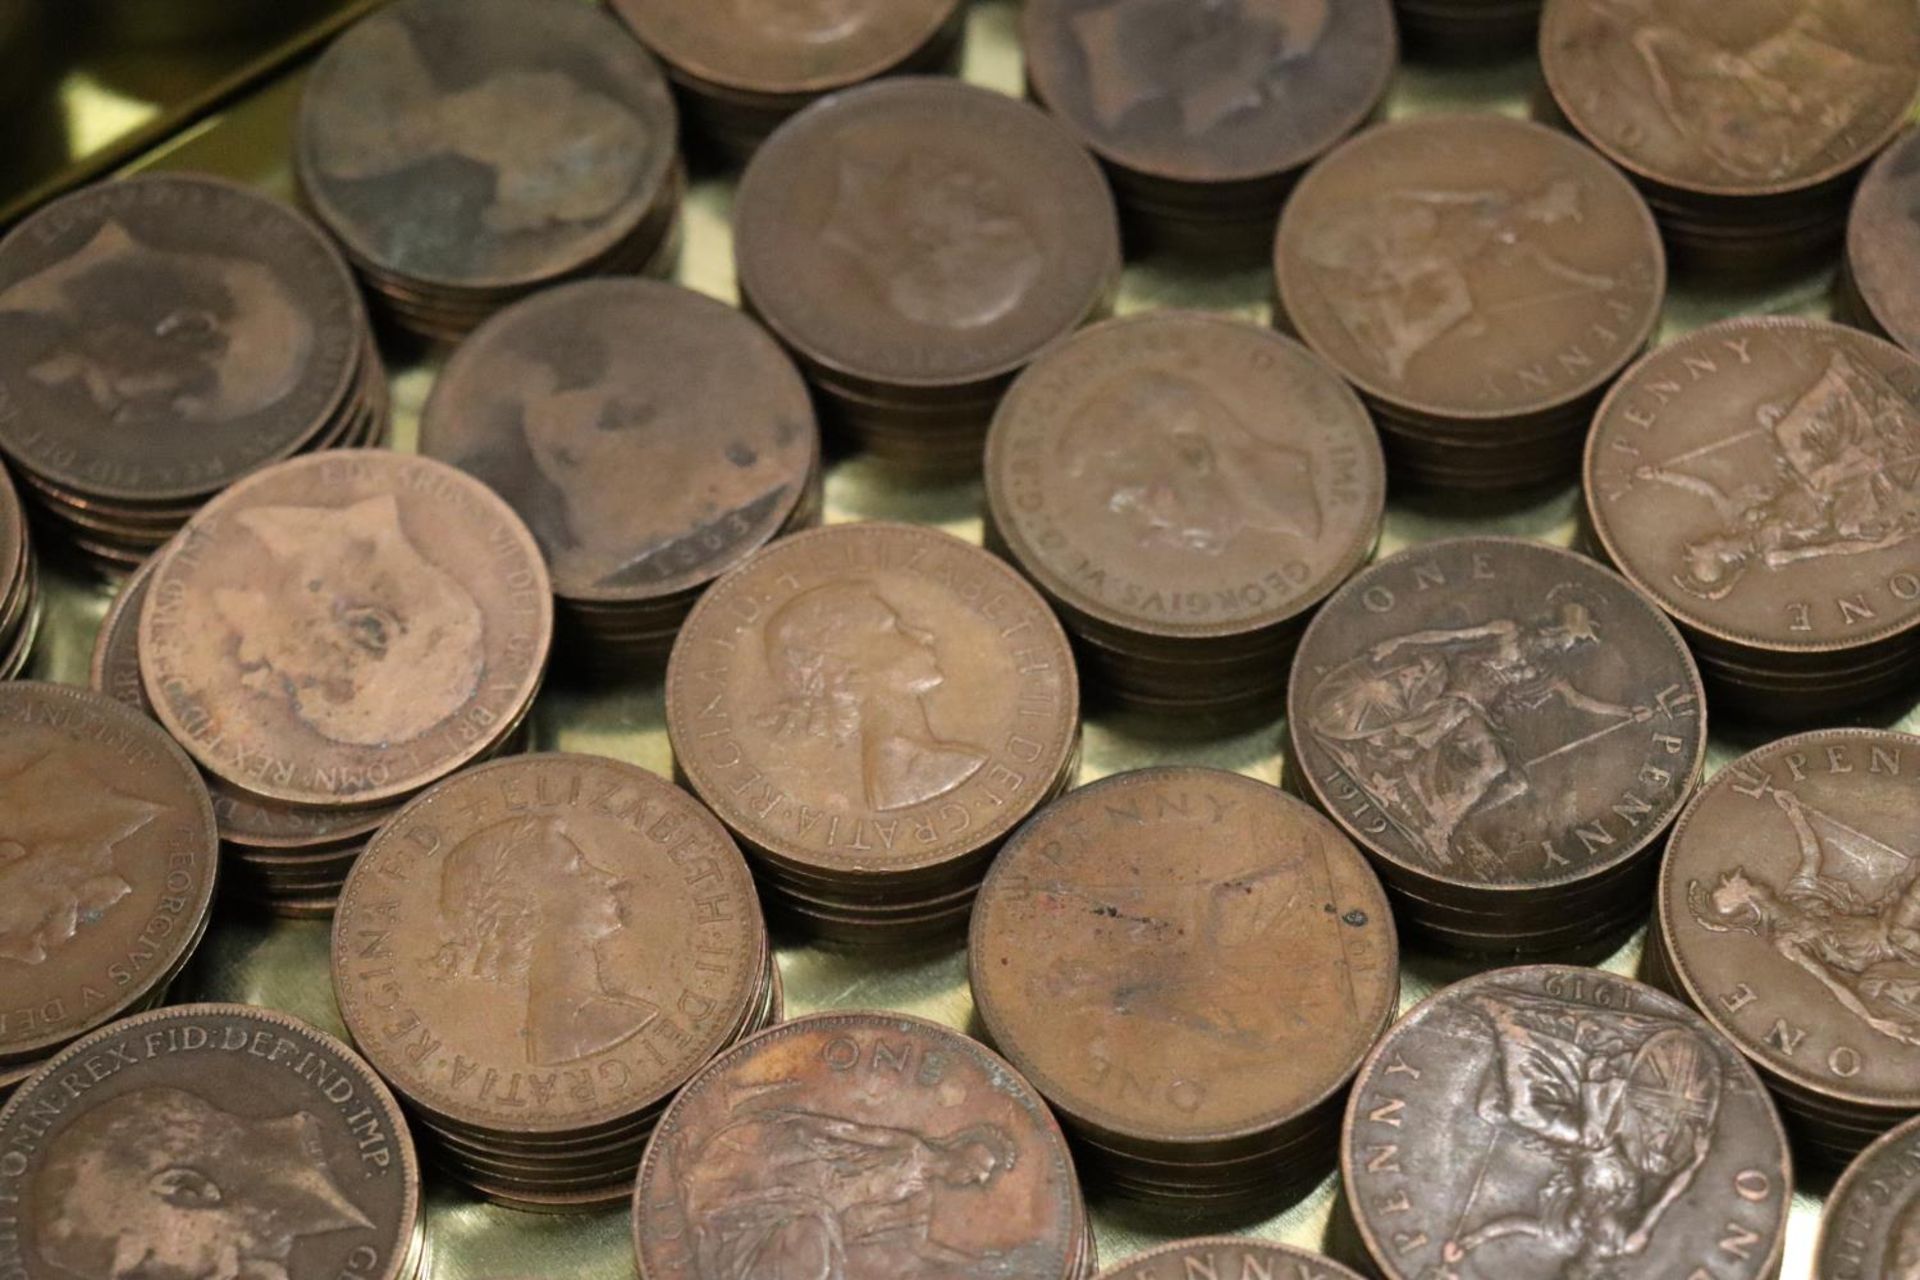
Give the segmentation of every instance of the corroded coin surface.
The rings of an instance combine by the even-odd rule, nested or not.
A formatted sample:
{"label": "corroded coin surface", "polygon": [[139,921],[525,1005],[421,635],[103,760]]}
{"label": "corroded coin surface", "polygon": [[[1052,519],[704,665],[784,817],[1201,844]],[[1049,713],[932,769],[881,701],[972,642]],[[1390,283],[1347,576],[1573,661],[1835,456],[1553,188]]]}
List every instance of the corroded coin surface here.
{"label": "corroded coin surface", "polygon": [[1400,1019],[1364,1065],[1349,1101],[1341,1154],[1345,1193],[1369,1254],[1388,1280],[1448,1274],[1539,1280],[1577,1275],[1772,1277],[1780,1262],[1793,1183],[1785,1138],[1766,1091],[1742,1057],[1693,1012],[1652,988],[1591,969],[1545,965],[1491,971],[1448,986]]}
{"label": "corroded coin surface", "polygon": [[1828,1196],[1814,1262],[1816,1280],[1907,1280],[1920,1273],[1920,1118],[1887,1133],[1858,1157]]}
{"label": "corroded coin surface", "polygon": [[393,1097],[365,1063],[338,1041],[287,1015],[240,1005],[197,1004],[148,1013],[110,1025],[72,1046],[0,1109],[0,1202],[8,1206],[5,1236],[7,1273],[22,1280],[63,1280],[72,1276],[235,1277],[264,1280],[317,1276],[405,1280],[417,1265],[420,1171],[405,1121]]}
{"label": "corroded coin surface", "polygon": [[1081,1204],[1065,1141],[1039,1095],[997,1055],[951,1030],[901,1014],[817,1014],[765,1031],[719,1058],[677,1097],[654,1132],[633,1197],[634,1234],[642,1275],[651,1280],[818,1273],[858,1280],[889,1280],[910,1275],[1071,1280],[1081,1268]]}
{"label": "corroded coin surface", "polygon": [[747,864],[722,826],[684,791],[636,766],[598,757],[549,754],[512,758],[471,769],[418,797],[383,828],[349,874],[333,927],[333,981],[344,1021],[358,1046],[401,1093],[439,1119],[495,1134],[571,1133],[635,1117],[658,1105],[741,1030],[764,975],[766,937]]}
{"label": "corroded coin surface", "polygon": [[143,681],[159,721],[211,772],[259,797],[315,806],[370,806],[415,791],[487,752],[517,723],[540,684],[551,639],[553,606],[547,572],[531,533],[505,502],[472,477],[441,462],[383,451],[347,450],[280,463],[229,489],[192,519],[156,566],[137,635]]}
{"label": "corroded coin surface", "polygon": [[32,1059],[140,1005],[175,975],[200,937],[209,912],[216,875],[217,833],[207,790],[192,762],[151,720],[103,695],[69,686],[0,682],[0,1063]]}

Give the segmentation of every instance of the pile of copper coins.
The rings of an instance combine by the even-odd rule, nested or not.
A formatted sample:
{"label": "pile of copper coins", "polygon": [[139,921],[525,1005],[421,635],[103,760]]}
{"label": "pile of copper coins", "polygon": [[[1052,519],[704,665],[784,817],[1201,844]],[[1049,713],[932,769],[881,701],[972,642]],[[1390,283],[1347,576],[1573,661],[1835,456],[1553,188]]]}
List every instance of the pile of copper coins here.
{"label": "pile of copper coins", "polygon": [[0,680],[13,680],[25,670],[42,618],[37,564],[25,508],[4,466],[0,466]]}
{"label": "pile of copper coins", "polygon": [[296,454],[380,443],[388,425],[387,381],[355,283],[332,242],[304,216],[263,195],[203,176],[146,176],[87,188],[45,207],[0,239],[0,389],[9,411],[0,414],[0,450],[54,537],[103,569],[127,572],[168,540],[203,503],[250,470]]}

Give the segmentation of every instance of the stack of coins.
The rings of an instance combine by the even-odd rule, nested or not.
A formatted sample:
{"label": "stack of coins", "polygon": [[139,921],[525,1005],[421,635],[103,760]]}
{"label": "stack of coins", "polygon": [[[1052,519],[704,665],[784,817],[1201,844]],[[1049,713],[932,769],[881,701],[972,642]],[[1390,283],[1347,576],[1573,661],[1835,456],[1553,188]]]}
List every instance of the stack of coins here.
{"label": "stack of coins", "polygon": [[1674,831],[1662,872],[1649,948],[1649,975],[1690,1002],[1753,1062],[1779,1102],[1798,1156],[1807,1163],[1837,1168],[1893,1126],[1920,1112],[1920,1013],[1910,995],[1920,888],[1915,874],[1920,804],[1913,764],[1920,759],[1920,737],[1876,729],[1827,729],[1782,739],[1745,755],[1718,773],[1687,807]]}
{"label": "stack of coins", "polygon": [[1920,1119],[1915,1119],[1881,1137],[1852,1163],[1827,1197],[1815,1250],[1815,1275],[1822,1277],[1896,1280],[1913,1274],[1920,1261]]}
{"label": "stack of coins", "polygon": [[[1067,1144],[1040,1095],[1007,1063],[965,1035],[895,1012],[817,1013],[766,1031],[718,1058],[680,1093],[659,1123],[632,1191],[632,1227],[640,1280],[704,1280],[715,1275],[768,1277],[790,1258],[820,1259],[826,1275],[899,1277],[941,1274],[1002,1275],[1027,1280],[1089,1280],[1099,1270],[1094,1240]],[[847,1214],[873,1227],[852,1231]]]}
{"label": "stack of coins", "polygon": [[37,566],[24,507],[4,466],[0,464],[0,680],[12,680],[22,674],[31,655],[42,614],[39,592]]}
{"label": "stack of coins", "polygon": [[1694,1012],[1657,990],[1592,969],[1543,965],[1490,971],[1447,986],[1405,1015],[1374,1049],[1353,1087],[1342,1132],[1342,1190],[1375,1275],[1396,1280],[1443,1274],[1689,1276],[1710,1256],[1714,1275],[1731,1280],[1771,1280],[1781,1264],[1792,1192],[1792,1166],[1778,1116],[1750,1066]]}
{"label": "stack of coins", "polygon": [[1198,312],[1158,311],[1097,326],[1044,354],[1016,383],[995,418],[987,449],[987,540],[1036,583],[1071,632],[1087,683],[1123,706],[1178,715],[1255,715],[1278,708],[1289,658],[1311,610],[1373,553],[1384,510],[1385,472],[1378,440],[1366,410],[1348,386],[1296,343],[1257,326]]}
{"label": "stack of coins", "polygon": [[1420,54],[1481,59],[1506,57],[1535,43],[1543,0],[1393,0],[1401,32],[1409,49]]}
{"label": "stack of coins", "polygon": [[[224,808],[223,834],[239,848],[251,892],[284,913],[325,913],[367,835],[397,804],[447,775],[511,747],[541,685],[551,638],[552,602],[547,574],[532,535],[506,503],[477,481],[443,462],[382,451],[352,450],[295,460],[258,472],[207,505],[157,558],[137,612],[125,608],[109,632],[133,628],[134,661],[153,713],[235,803]],[[103,685],[125,688],[120,659],[108,656],[101,665]]]}
{"label": "stack of coins", "polygon": [[1104,163],[1121,204],[1130,252],[1164,249],[1209,256],[1258,258],[1269,249],[1283,199],[1306,166],[1375,113],[1396,67],[1398,48],[1390,0],[1344,0],[1304,20],[1289,0],[1260,0],[1213,7],[1198,19],[1189,0],[1030,0],[1021,13],[1027,80],[1035,99],[1061,118]]}
{"label": "stack of coins", "polygon": [[962,0],[859,0],[744,0],[718,5],[687,4],[684,0],[611,0],[612,9],[661,60],[678,91],[689,133],[733,160],[744,161],[782,122],[819,98],[886,75],[947,70],[958,60],[967,9]]}
{"label": "stack of coins", "polygon": [[313,69],[302,104],[295,146],[296,174],[304,197],[341,244],[388,316],[405,329],[436,340],[456,340],[497,309],[554,282],[585,275],[633,274],[662,268],[672,252],[684,179],[671,92],[656,62],[607,13],[569,0],[399,0],[364,19],[336,42]]}
{"label": "stack of coins", "polygon": [[1920,13],[1909,0],[1862,0],[1849,4],[1728,6],[1721,0],[1547,0],[1539,48],[1554,109],[1586,140],[1631,176],[1650,202],[1679,263],[1722,273],[1767,273],[1821,260],[1842,236],[1851,195],[1866,165],[1906,122],[1920,89]]}
{"label": "stack of coins", "polygon": [[1837,317],[1888,338],[1910,352],[1920,351],[1920,300],[1909,284],[1920,272],[1920,132],[1912,132],[1883,152],[1866,173],[1855,196],[1848,224],[1846,251],[1836,291]]}
{"label": "stack of coins", "polygon": [[1182,767],[1123,773],[1080,788],[1050,806],[1011,839],[987,878],[974,913],[968,958],[972,996],[989,1039],[1040,1089],[1074,1136],[1088,1181],[1142,1205],[1213,1220],[1272,1210],[1324,1178],[1333,1165],[1339,1113],[1347,1082],[1394,1014],[1399,987],[1397,935],[1384,891],[1357,851],[1323,816],[1266,783],[1218,770]]}
{"label": "stack of coins", "polygon": [[306,452],[376,443],[387,430],[387,384],[352,277],[332,243],[302,214],[255,192],[199,176],[144,176],[96,185],[51,203],[0,240],[0,445],[46,525],[100,568],[130,572],[211,496],[261,465]]}
{"label": "stack of coins", "polygon": [[1104,311],[1118,282],[1121,248],[1112,198],[1096,164],[1059,124],[1032,106],[983,89],[943,79],[897,78],[830,97],[794,117],[756,154],[740,185],[733,221],[742,300],[792,352],[822,398],[823,413],[848,439],[905,472],[978,475],[985,431],[1011,379],[1044,348]]}
{"label": "stack of coins", "polygon": [[1705,691],[1682,638],[1655,606],[1613,573],[1571,552],[1511,539],[1471,538],[1434,542],[1394,556],[1360,574],[1330,600],[1309,628],[1296,657],[1290,690],[1288,782],[1335,819],[1367,853],[1393,895],[1397,917],[1412,935],[1444,950],[1476,954],[1604,953],[1644,920],[1664,837],[1702,771],[1706,746]]}
{"label": "stack of coins", "polygon": [[1591,412],[1608,385],[1643,350],[1658,321],[1665,291],[1665,257],[1653,219],[1633,187],[1589,149],[1543,126],[1487,115],[1425,117],[1372,128],[1336,149],[1301,181],[1281,220],[1276,251],[1279,320],[1358,387],[1374,414],[1397,478],[1443,489],[1516,489],[1565,481],[1574,475]]}
{"label": "stack of coins", "polygon": [[198,946],[210,916],[217,866],[217,837],[207,789],[189,760],[156,725],[108,698],[84,689],[18,681],[0,685],[0,882],[9,905],[0,920],[0,961],[6,964],[7,988],[0,1024],[0,1096],[19,1083],[62,1046],[113,1019],[158,1004]]}
{"label": "stack of coins", "polygon": [[694,610],[674,647],[667,672],[666,717],[677,772],[734,832],[752,860],[771,916],[799,932],[850,947],[895,949],[948,942],[963,933],[977,888],[1001,842],[1016,826],[1067,786],[1076,772],[1080,734],[1078,683],[1068,640],[1041,597],[1000,559],[934,529],[887,524],[854,524],[797,534],[761,551],[713,586]]}
{"label": "stack of coins", "polygon": [[1907,689],[1920,658],[1920,584],[1910,554],[1920,526],[1910,511],[1920,487],[1920,360],[1881,339],[1823,321],[1749,317],[1705,327],[1652,353],[1624,376],[1597,414],[1586,454],[1586,512],[1593,538],[1607,558],[1681,625],[1719,708],[1774,719],[1822,719]]}
{"label": "stack of coins", "polygon": [[404,1280],[427,1274],[419,1167],[404,1117],[391,1094],[359,1057],[337,1040],[288,1015],[238,1004],[192,1004],[116,1021],[73,1045],[1,1110],[0,1198],[31,1209],[9,1224],[13,1274],[26,1280],[75,1275],[140,1274],[266,1276],[301,1274]]}
{"label": "stack of coins", "polygon": [[443,782],[408,804],[372,841],[347,882],[333,928],[332,977],[343,1020],[355,1042],[433,1136],[429,1155],[492,1202],[537,1211],[576,1211],[627,1201],[643,1146],[668,1099],[717,1053],[781,1017],[780,987],[750,873],[735,844],[709,812],[671,783],[635,766],[592,756],[538,755],[490,763]]}
{"label": "stack of coins", "polygon": [[688,290],[649,280],[580,282],[524,300],[493,318],[457,350],[436,383],[421,422],[420,451],[470,471],[508,500],[533,530],[552,571],[562,641],[568,653],[595,668],[616,671],[663,659],[682,621],[706,585],[772,539],[817,521],[821,496],[819,435],[806,385],[783,351],[760,327],[734,309]]}

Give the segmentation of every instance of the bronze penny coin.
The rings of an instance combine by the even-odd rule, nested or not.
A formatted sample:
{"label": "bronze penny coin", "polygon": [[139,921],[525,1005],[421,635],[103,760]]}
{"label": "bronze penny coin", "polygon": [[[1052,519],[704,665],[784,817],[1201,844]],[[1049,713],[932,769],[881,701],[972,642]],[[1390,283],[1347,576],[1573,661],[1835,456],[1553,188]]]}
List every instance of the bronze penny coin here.
{"label": "bronze penny coin", "polygon": [[996,417],[987,447],[988,517],[1016,563],[1058,604],[1072,629],[1173,656],[1176,645],[1199,660],[1289,631],[1373,552],[1382,516],[1386,479],[1378,440],[1363,405],[1344,383],[1296,343],[1254,325],[1196,312],[1158,311],[1096,326],[1048,352],[1018,380]]}
{"label": "bronze penny coin", "polygon": [[1221,1280],[1360,1280],[1356,1272],[1319,1254],[1288,1245],[1247,1238],[1213,1237],[1179,1241],[1151,1249],[1108,1268],[1100,1274],[1100,1280],[1193,1280],[1197,1277],[1217,1277]]}
{"label": "bronze penny coin", "polygon": [[[1514,538],[1460,538],[1419,546],[1371,566],[1336,593],[1310,625],[1297,653],[1289,694],[1290,767],[1308,795],[1366,849],[1390,884],[1426,899],[1494,913],[1495,923],[1525,931],[1527,911],[1599,885],[1616,890],[1619,876],[1653,856],[1700,774],[1706,749],[1705,700],[1698,672],[1679,633],[1646,599],[1610,571],[1574,553]],[[1604,909],[1640,917],[1645,902],[1611,895]],[[1570,923],[1562,912],[1534,927]]]}
{"label": "bronze penny coin", "polygon": [[[622,255],[675,181],[677,120],[669,89],[656,63],[608,14],[565,0],[400,0],[356,24],[319,59],[305,90],[296,137],[295,163],[303,194],[363,269],[430,297],[448,290],[463,303],[479,292],[503,302],[520,292]],[[638,249],[650,256],[658,235]]]}
{"label": "bronze penny coin", "polygon": [[1398,1021],[1364,1064],[1349,1099],[1340,1155],[1345,1196],[1369,1255],[1386,1280],[1439,1275],[1483,1275],[1535,1280],[1574,1275],[1772,1277],[1780,1263],[1792,1190],[1791,1164],[1777,1116],[1751,1066],[1691,1010],[1654,989],[1592,969],[1543,965],[1490,971],[1444,987]]}
{"label": "bronze penny coin", "polygon": [[1920,272],[1920,134],[1911,133],[1884,151],[1868,170],[1855,197],[1848,227],[1845,276],[1866,326],[1884,334],[1909,351],[1920,350],[1920,303],[1909,284]]}
{"label": "bronze penny coin", "polygon": [[1029,1077],[1072,1127],[1108,1148],[1198,1164],[1275,1147],[1287,1129],[1339,1093],[1393,1014],[1399,986],[1397,937],[1382,886],[1352,844],[1322,815],[1266,783],[1212,768],[1164,767],[1119,774],[1074,790],[1035,816],[1001,851],[982,888],[970,928],[969,975],[976,1008],[992,1042]]}
{"label": "bronze penny coin", "polygon": [[0,1109],[0,1196],[8,1206],[8,1274],[29,1280],[80,1276],[354,1276],[374,1280],[405,1280],[419,1262],[420,1173],[405,1120],[390,1092],[346,1046],[289,1015],[235,1004],[194,1004],[152,1012],[111,1024],[70,1047]]}
{"label": "bronze penny coin", "polygon": [[6,975],[0,1002],[0,1064],[32,1060],[126,1012],[169,982],[185,964],[206,923],[216,877],[218,840],[207,790],[192,762],[152,721],[99,693],[67,686],[13,681],[0,685],[0,972]]}
{"label": "bronze penny coin", "polygon": [[91,186],[44,207],[0,241],[0,449],[27,475],[66,491],[129,502],[182,504],[210,495],[256,467],[302,450],[332,419],[360,372],[365,317],[352,280],[337,251],[303,215],[257,192],[203,176],[149,175]]}
{"label": "bronze penny coin", "polygon": [[209,772],[258,797],[301,806],[369,807],[410,794],[490,751],[516,725],[539,687],[551,637],[553,610],[549,577],[532,535],[505,502],[478,481],[443,462],[375,450],[345,450],[293,460],[254,474],[215,499],[182,530],[155,568],[137,635],[143,682],[159,720]]}
{"label": "bronze penny coin", "polygon": [[1784,738],[1748,754],[1719,772],[1690,804],[1674,830],[1661,875],[1656,918],[1667,965],[1685,997],[1785,1089],[1788,1114],[1809,1109],[1836,1115],[1854,1129],[1887,1125],[1920,1109],[1920,1003],[1911,994],[1911,976],[1920,965],[1920,884],[1914,835],[1920,829],[1919,738],[1878,729],[1830,729]]}
{"label": "bronze penny coin", "polygon": [[806,385],[777,343],[737,310],[686,289],[647,280],[582,282],[542,293],[499,313],[459,348],[437,381],[421,422],[420,451],[477,475],[510,502],[534,532],[552,570],[555,592],[567,600],[628,605],[681,599],[727,570],[782,529],[806,499],[818,457],[818,438]]}
{"label": "bronze penny coin", "polygon": [[1885,1134],[1853,1162],[1828,1197],[1814,1256],[1815,1280],[1905,1280],[1920,1273],[1920,1118]]}
{"label": "bronze penny coin", "polygon": [[1040,1096],[1005,1061],[957,1032],[902,1014],[855,1012],[811,1015],[763,1032],[721,1056],[680,1093],[654,1130],[633,1196],[633,1229],[642,1280],[693,1280],[697,1277],[804,1274],[803,1268],[849,1280],[889,1280],[906,1275],[1005,1276],[1031,1280],[1068,1280],[1083,1274],[1087,1236],[1077,1182],[1064,1140]]}
{"label": "bronze penny coin", "polygon": [[767,943],[750,874],[732,839],[704,808],[671,783],[635,766],[591,756],[549,754],[518,757],[468,770],[416,799],[380,830],[349,876],[333,926],[333,979],[343,1018],[358,1047],[403,1095],[435,1117],[488,1133],[568,1133],[610,1126],[655,1108],[740,1031],[760,993]]}
{"label": "bronze penny coin", "polygon": [[[1545,127],[1494,115],[1425,117],[1375,127],[1341,145],[1302,179],[1282,217],[1276,251],[1279,298],[1285,322],[1382,411],[1391,455],[1397,434],[1427,445],[1481,442],[1485,455],[1472,465],[1497,470],[1516,444],[1584,429],[1590,403],[1640,351],[1657,323],[1665,288],[1665,257],[1646,203],[1617,172],[1581,145]],[[1445,452],[1457,467],[1469,463],[1457,448]]]}
{"label": "bronze penny coin", "polygon": [[1078,742],[1078,687],[1067,639],[1039,594],[1002,561],[937,529],[868,522],[797,534],[759,552],[708,590],[680,633],[667,671],[667,721],[677,767],[702,799],[763,859],[829,885],[890,882],[944,873],[960,862],[978,879],[977,862],[1058,788]]}

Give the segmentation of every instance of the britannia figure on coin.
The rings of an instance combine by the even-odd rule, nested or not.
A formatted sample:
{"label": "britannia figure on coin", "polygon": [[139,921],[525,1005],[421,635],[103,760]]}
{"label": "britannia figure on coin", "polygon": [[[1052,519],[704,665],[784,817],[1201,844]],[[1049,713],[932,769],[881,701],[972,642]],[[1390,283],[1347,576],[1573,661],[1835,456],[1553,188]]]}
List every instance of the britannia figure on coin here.
{"label": "britannia figure on coin", "polygon": [[1690,910],[1702,926],[1717,932],[1742,931],[1765,939],[1778,953],[1816,979],[1840,1004],[1879,1034],[1920,1047],[1920,860],[1803,803],[1789,791],[1771,791],[1792,833],[1796,855],[1793,874],[1778,888],[1743,866],[1724,875],[1710,890],[1696,881],[1689,885]]}
{"label": "britannia figure on coin", "polygon": [[[1638,467],[1635,480],[1664,484],[1694,495],[1713,508],[1719,529],[1684,546],[1675,584],[1702,599],[1720,599],[1731,593],[1750,568],[1779,569],[1808,561],[1885,550],[1920,537],[1920,412],[1881,375],[1836,350],[1819,378],[1791,404],[1761,406],[1751,427],[1659,463]],[[1765,449],[1774,462],[1768,480],[1728,492],[1695,468],[1717,452],[1738,447]]]}
{"label": "britannia figure on coin", "polygon": [[152,821],[163,810],[136,797],[118,793],[59,752],[42,756],[0,780],[0,986],[10,965],[39,965],[132,892],[132,885],[114,865],[113,847]]}
{"label": "britannia figure on coin", "polygon": [[290,1280],[291,1251],[305,1237],[373,1227],[328,1169],[315,1117],[302,1113],[262,1119],[232,1113],[196,1094],[172,1088],[146,1088],[89,1107],[50,1139],[34,1207],[37,1248],[44,1262],[74,1276],[135,1280],[163,1276],[180,1280]]}
{"label": "britannia figure on coin", "polygon": [[944,738],[934,730],[926,698],[945,682],[935,635],[910,623],[868,579],[844,579],[815,586],[781,605],[765,626],[766,661],[785,697],[762,718],[767,727],[802,741],[831,743],[847,778],[840,791],[882,812],[918,806],[954,791],[984,766],[988,752],[974,744]]}
{"label": "britannia figure on coin", "polygon": [[317,733],[335,742],[372,746],[410,742],[434,729],[472,697],[484,668],[483,623],[479,606],[462,584],[422,554],[403,525],[397,497],[383,494],[343,508],[259,505],[234,516],[265,549],[267,569],[257,580],[219,587],[213,593],[216,610],[232,632],[246,687],[262,697],[283,700]]}
{"label": "britannia figure on coin", "polygon": [[[1697,1033],[1668,1018],[1587,1007],[1496,987],[1472,997],[1470,1007],[1490,1037],[1496,1057],[1482,1080],[1477,1112],[1492,1134],[1459,1216],[1461,1227],[1442,1251],[1450,1263],[1478,1252],[1482,1274],[1500,1274],[1500,1265],[1489,1253],[1503,1239],[1532,1251],[1545,1249],[1565,1259],[1559,1274],[1575,1280],[1598,1280],[1644,1252],[1667,1212],[1686,1191],[1712,1148],[1724,1083],[1714,1051]],[[1481,1216],[1474,1202],[1489,1189],[1509,1200],[1519,1191],[1514,1180],[1534,1177],[1543,1156],[1550,1170],[1533,1195],[1533,1211]]]}
{"label": "britannia figure on coin", "polygon": [[[1464,847],[1462,826],[1474,817],[1530,794],[1530,772],[1550,759],[1572,753],[1628,725],[1650,720],[1652,708],[1619,704],[1581,692],[1569,673],[1575,653],[1602,642],[1589,607],[1561,593],[1550,614],[1526,622],[1502,619],[1472,626],[1421,631],[1388,639],[1324,676],[1310,697],[1309,729],[1388,820],[1439,868],[1478,864],[1490,851]],[[1527,760],[1513,742],[1513,722],[1556,703],[1591,724],[1548,751]]]}
{"label": "britannia figure on coin", "polygon": [[161,428],[230,422],[272,407],[296,388],[316,343],[313,325],[276,275],[262,262],[161,249],[141,243],[122,224],[109,219],[72,255],[0,291],[0,330],[24,330],[29,349],[41,352],[24,370],[28,379],[49,390],[65,390],[111,425],[130,428]]}
{"label": "britannia figure on coin", "polygon": [[1246,530],[1314,539],[1320,533],[1322,516],[1310,454],[1260,439],[1223,400],[1201,383],[1174,373],[1154,372],[1119,377],[1087,399],[1068,424],[1060,445],[1067,476],[1084,485],[1100,509],[1129,526],[1143,545],[1220,555]]}
{"label": "britannia figure on coin", "polygon": [[522,1002],[527,1060],[534,1065],[559,1067],[631,1040],[661,1015],[658,1005],[623,990],[608,970],[598,947],[627,928],[626,881],[594,863],[557,817],[516,817],[500,821],[461,841],[446,857],[441,872],[440,915],[447,939],[437,957],[443,976],[499,984]]}
{"label": "britannia figure on coin", "polygon": [[685,1158],[682,1193],[700,1280],[893,1280],[927,1266],[981,1267],[982,1257],[942,1243],[935,1235],[935,1208],[941,1198],[984,1194],[1016,1164],[1017,1147],[998,1125],[982,1124],[940,1137],[803,1110],[770,1110],[736,1119]]}

